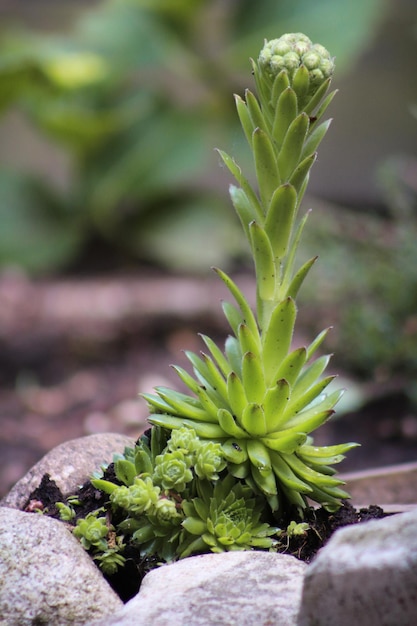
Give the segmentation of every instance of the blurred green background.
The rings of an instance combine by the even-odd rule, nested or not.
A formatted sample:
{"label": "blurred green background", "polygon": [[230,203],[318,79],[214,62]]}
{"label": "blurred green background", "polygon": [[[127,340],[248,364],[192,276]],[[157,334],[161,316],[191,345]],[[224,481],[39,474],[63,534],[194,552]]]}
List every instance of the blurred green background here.
{"label": "blurred green background", "polygon": [[304,207],[314,207],[306,233],[304,253],[322,257],[302,295],[312,308],[305,323],[321,329],[327,318],[339,328],[333,340],[341,364],[364,377],[407,375],[412,396],[417,366],[417,59],[417,6],[415,0],[315,0],[119,0],[71,2],[8,0],[0,8],[0,263],[3,268],[18,267],[33,277],[120,270],[134,271],[151,266],[175,273],[204,273],[212,263],[229,270],[247,267],[246,250],[226,193],[230,180],[213,149],[220,146],[244,164],[249,160],[236,119],[232,94],[252,86],[249,57],[257,55],[264,39],[277,37],[285,32],[300,31],[326,46],[337,59],[335,85],[340,91],[330,109],[334,122],[320,152]]}

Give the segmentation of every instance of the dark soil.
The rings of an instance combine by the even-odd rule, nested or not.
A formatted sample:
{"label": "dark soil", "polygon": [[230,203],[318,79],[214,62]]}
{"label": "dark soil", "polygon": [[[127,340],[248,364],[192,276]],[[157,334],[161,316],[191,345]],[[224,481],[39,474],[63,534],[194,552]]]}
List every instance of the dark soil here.
{"label": "dark soil", "polygon": [[[275,520],[268,520],[273,524],[285,529],[291,520],[307,522],[310,528],[302,535],[289,537],[284,530],[280,538],[280,542],[276,549],[278,553],[292,555],[302,561],[309,563],[337,529],[346,526],[382,518],[387,515],[380,507],[373,505],[358,510],[346,501],[336,513],[330,513],[322,508],[310,508],[306,510],[303,518],[291,513],[287,519]],[[105,576],[109,583],[122,600],[126,602],[137,594],[144,576],[160,564],[157,558],[141,557],[140,552],[140,547],[128,542],[123,553],[126,559],[125,567],[119,569],[114,576]],[[39,486],[31,493],[24,510],[30,512],[42,511],[49,516],[60,519],[56,503],[64,501],[63,494],[49,475],[45,473]],[[77,508],[77,515],[69,527],[75,525],[77,520],[101,507],[106,507],[109,518],[109,523],[112,523],[111,510],[107,505],[108,497],[93,486],[88,480],[75,495],[81,504]],[[104,475],[105,479],[119,484],[114,474],[112,463],[107,469]]]}

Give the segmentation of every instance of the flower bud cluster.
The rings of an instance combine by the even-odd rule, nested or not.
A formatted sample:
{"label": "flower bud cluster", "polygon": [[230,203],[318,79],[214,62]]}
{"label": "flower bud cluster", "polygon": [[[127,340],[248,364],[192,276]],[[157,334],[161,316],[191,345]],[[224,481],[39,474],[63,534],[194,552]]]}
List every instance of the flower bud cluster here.
{"label": "flower bud cluster", "polygon": [[282,70],[286,70],[291,81],[299,67],[304,66],[309,71],[310,93],[314,92],[321,84],[333,75],[335,65],[334,60],[325,47],[319,44],[313,44],[311,40],[305,35],[301,33],[286,34],[279,38],[267,41],[261,51],[258,59],[259,67],[273,80]]}

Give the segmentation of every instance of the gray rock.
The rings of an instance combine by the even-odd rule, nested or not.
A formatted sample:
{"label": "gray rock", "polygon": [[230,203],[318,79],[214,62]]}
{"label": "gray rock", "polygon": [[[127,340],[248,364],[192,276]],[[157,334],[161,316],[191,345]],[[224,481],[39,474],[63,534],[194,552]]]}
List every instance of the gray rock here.
{"label": "gray rock", "polygon": [[23,508],[31,492],[38,486],[43,475],[47,472],[62,491],[64,496],[74,491],[77,487],[85,482],[90,475],[104,463],[111,463],[114,452],[122,452],[126,446],[133,446],[135,441],[124,435],[109,433],[101,433],[79,438],[66,442],[56,447],[44,456],[38,463],[34,465],[24,477],[16,483],[9,493],[0,502],[0,506],[21,509]]}
{"label": "gray rock", "polygon": [[298,626],[347,626],[353,624],[357,626],[413,626],[417,621],[417,510],[338,530],[308,568],[305,577]]}
{"label": "gray rock", "polygon": [[138,594],[111,618],[94,622],[94,626],[135,626],[139,624],[157,626],[246,626],[295,625],[299,606],[303,575],[306,565],[291,556],[256,551],[252,552],[232,552],[191,557],[152,571],[145,578]]}
{"label": "gray rock", "polygon": [[122,606],[122,602],[110,587],[88,555],[62,522],[33,513],[26,513],[10,508],[0,507],[0,622],[2,626],[32,626],[36,624],[56,626],[80,626],[91,620],[100,618],[112,614]]}

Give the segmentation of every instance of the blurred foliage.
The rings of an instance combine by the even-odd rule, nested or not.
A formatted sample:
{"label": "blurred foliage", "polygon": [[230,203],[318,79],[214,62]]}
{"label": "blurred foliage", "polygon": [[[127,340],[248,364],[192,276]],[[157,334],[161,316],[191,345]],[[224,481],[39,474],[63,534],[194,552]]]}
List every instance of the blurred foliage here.
{"label": "blurred foliage", "polygon": [[[378,180],[386,201],[386,209],[383,214],[375,215],[334,206],[318,208],[314,210],[304,236],[305,254],[319,250],[318,266],[304,289],[301,300],[307,299],[317,318],[318,328],[327,323],[335,326],[333,341],[338,360],[346,368],[370,379],[412,381],[408,391],[417,403],[417,265],[417,161],[414,157],[394,156],[382,163],[378,172]],[[310,318],[313,327],[316,322]]]}
{"label": "blurred foliage", "polygon": [[38,132],[59,144],[71,161],[71,178],[68,191],[52,188],[53,182],[33,178],[30,174],[2,171],[0,178],[0,211],[4,227],[0,237],[0,264],[16,264],[33,273],[52,272],[70,266],[96,237],[132,258],[160,263],[177,270],[206,268],[209,263],[226,264],[241,249],[236,237],[237,227],[224,190],[220,192],[206,174],[215,145],[231,146],[236,144],[236,118],[230,93],[248,87],[249,59],[264,38],[272,38],[291,31],[304,31],[314,40],[320,40],[336,54],[339,74],[354,64],[381,15],[382,0],[356,0],[348,3],[331,0],[255,1],[196,0],[108,0],[83,13],[69,35],[49,35],[4,26],[0,46],[0,110],[3,114],[11,107],[18,107]]}

